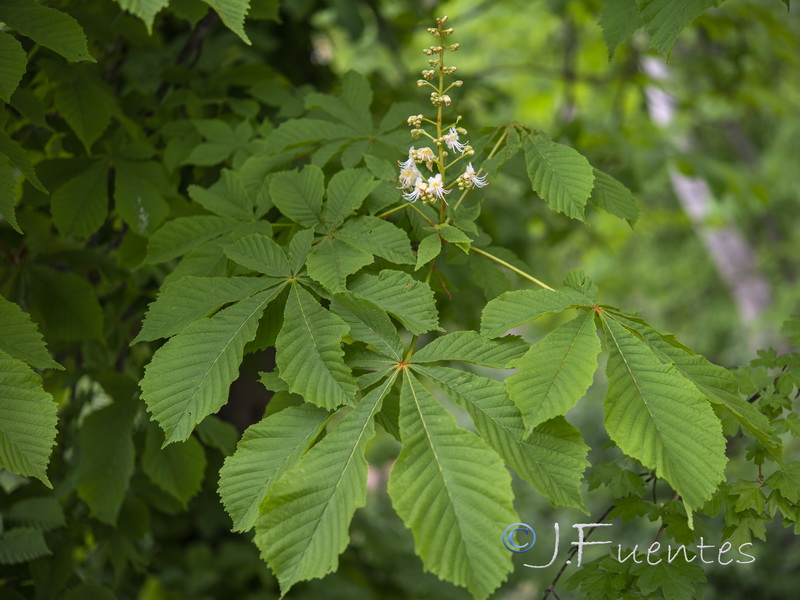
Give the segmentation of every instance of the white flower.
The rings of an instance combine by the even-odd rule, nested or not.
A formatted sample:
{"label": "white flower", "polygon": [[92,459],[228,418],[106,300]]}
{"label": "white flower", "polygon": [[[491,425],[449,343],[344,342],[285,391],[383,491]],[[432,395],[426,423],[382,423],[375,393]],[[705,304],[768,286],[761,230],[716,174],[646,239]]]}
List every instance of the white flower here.
{"label": "white flower", "polygon": [[415,153],[416,153],[415,149],[413,146],[409,149],[408,158],[406,161],[398,161],[399,167],[400,165],[401,170],[408,169],[416,169]]}
{"label": "white flower", "polygon": [[442,139],[450,150],[456,150],[461,153],[464,153],[466,145],[459,142],[459,135],[455,128],[451,127],[448,133],[444,135]]}
{"label": "white flower", "polygon": [[478,176],[471,163],[468,164],[464,172],[461,176],[461,179],[466,182],[474,185],[477,187],[481,188],[489,184],[486,180],[486,175],[482,176]]}
{"label": "white flower", "polygon": [[421,173],[414,163],[409,167],[402,167],[400,171],[399,180],[402,188],[406,188],[413,187],[416,181],[422,177]]}
{"label": "white flower", "polygon": [[435,155],[432,149],[428,147],[426,147],[416,151],[417,162],[425,162],[428,169],[432,171],[432,164],[435,159]]}
{"label": "white flower", "polygon": [[421,177],[416,179],[414,185],[414,189],[408,192],[404,192],[403,197],[404,195],[405,199],[411,202],[416,202],[420,197],[425,195],[427,191],[428,186]]}
{"label": "white flower", "polygon": [[450,193],[451,190],[445,189],[441,174],[437,174],[437,175],[428,179],[427,190],[427,194],[433,197],[446,201],[444,197],[445,195]]}

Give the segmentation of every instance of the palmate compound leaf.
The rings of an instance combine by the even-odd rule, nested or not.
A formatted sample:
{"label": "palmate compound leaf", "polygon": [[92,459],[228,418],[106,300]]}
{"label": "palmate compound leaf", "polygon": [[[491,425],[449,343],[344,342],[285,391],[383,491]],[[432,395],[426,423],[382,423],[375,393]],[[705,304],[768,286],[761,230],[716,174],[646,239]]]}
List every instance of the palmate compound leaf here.
{"label": "palmate compound leaf", "polygon": [[349,335],[356,340],[372,345],[380,352],[394,361],[398,362],[402,360],[402,343],[394,325],[386,312],[372,303],[349,292],[336,295],[331,301],[330,310],[340,317],[350,328]]}
{"label": "palmate compound leaf", "polygon": [[342,292],[345,288],[347,277],[373,262],[373,254],[397,264],[414,264],[414,257],[408,236],[403,230],[388,222],[375,217],[365,216],[350,219],[341,227],[322,238],[308,258],[308,274],[334,293]]}
{"label": "palmate compound leaf", "polygon": [[77,21],[67,13],[40,4],[34,0],[4,0],[0,4],[0,20],[9,28],[31,39],[38,44],[50,49],[59,54],[71,62],[87,61],[96,62],[88,52],[86,35]]}
{"label": "palmate compound leaf", "polygon": [[512,365],[521,370],[504,381],[506,389],[513,402],[519,408],[528,431],[554,417],[563,415],[577,403],[591,385],[601,347],[596,331],[592,311],[581,312],[578,317],[558,327],[533,346],[524,356]]}
{"label": "palmate compound leaf", "polygon": [[601,10],[599,22],[603,32],[603,37],[608,51],[609,61],[613,58],[616,48],[633,34],[641,25],[638,13],[637,0],[605,0]]}
{"label": "palmate compound leaf", "polygon": [[478,432],[519,476],[533,485],[535,489],[557,505],[577,508],[586,512],[580,493],[583,472],[589,464],[586,459],[589,448],[583,441],[580,432],[560,416],[536,427],[528,435],[518,408],[510,400],[501,382],[464,371],[442,367],[414,365],[412,369],[426,376],[444,390],[458,405],[469,413]]}
{"label": "palmate compound leaf", "polygon": [[337,173],[331,178],[327,188],[327,201],[324,206],[323,211],[324,220],[334,227],[338,226],[350,215],[359,208],[368,195],[375,189],[380,182],[372,177],[371,173],[366,169],[345,169]]}
{"label": "palmate compound leaf", "polygon": [[88,504],[93,515],[102,522],[114,526],[127,491],[130,479],[134,471],[135,451],[132,435],[132,428],[137,409],[137,403],[116,401],[112,404],[88,415],[79,430],[79,443],[81,455],[76,474],[77,490],[80,498]]}
{"label": "palmate compound leaf", "polygon": [[226,255],[235,262],[250,269],[273,277],[288,278],[292,275],[288,260],[282,248],[268,236],[256,233],[239,238],[236,242],[224,248]]}
{"label": "palmate compound leaf", "polygon": [[179,501],[185,508],[192,497],[200,491],[205,472],[207,462],[204,449],[195,437],[190,435],[188,439],[162,447],[163,434],[152,422],[147,429],[144,450],[142,454],[142,470],[153,483]]}
{"label": "palmate compound leaf", "polygon": [[584,221],[584,209],[593,187],[594,177],[593,170],[587,159],[571,147],[556,143],[540,132],[534,132],[524,140],[524,147],[527,170],[534,191],[554,210],[577,220]]}
{"label": "palmate compound leaf", "polygon": [[0,350],[38,369],[46,369],[50,368],[63,369],[61,365],[51,358],[41,334],[29,315],[23,311],[18,305],[0,296],[0,338]]}
{"label": "palmate compound leaf", "polygon": [[262,420],[248,428],[237,445],[236,453],[226,459],[220,472],[219,493],[226,511],[233,518],[233,531],[246,531],[252,528],[257,519],[259,506],[272,486],[289,469],[296,464],[316,437],[329,414],[326,410],[308,404],[291,406]]}
{"label": "palmate compound leaf", "polygon": [[478,599],[487,598],[505,579],[512,568],[510,553],[499,543],[498,535],[504,528],[519,520],[512,506],[513,498],[510,476],[499,457],[476,435],[458,427],[453,416],[436,401],[415,376],[405,370],[400,402],[400,429],[403,448],[391,471],[388,489],[394,508],[414,535],[416,552],[422,558],[425,568],[443,579],[467,588]]}
{"label": "palmate compound leaf", "polygon": [[620,218],[626,219],[632,225],[639,219],[639,207],[631,191],[623,184],[613,177],[598,169],[594,169],[595,179],[591,197],[589,201],[592,205]]}
{"label": "palmate compound leaf", "polygon": [[348,287],[355,294],[373,303],[393,315],[411,332],[418,335],[438,328],[438,317],[433,292],[428,284],[414,279],[411,275],[399,271],[383,270],[377,276],[366,274],[355,279]]}
{"label": "palmate compound leaf", "polygon": [[692,383],[683,377],[673,364],[663,364],[644,341],[611,317],[603,314],[602,318],[609,355],[606,371],[609,380],[604,423],[611,438],[625,453],[638,460],[647,468],[655,469],[657,476],[667,481],[692,509],[700,508],[714,492],[724,476],[726,444],[719,421],[708,402]]}
{"label": "palmate compound leaf", "polygon": [[432,341],[420,350],[414,353],[411,362],[416,363],[426,363],[440,361],[461,361],[499,369],[506,369],[511,362],[522,357],[530,347],[525,341],[516,336],[507,336],[497,340],[493,340],[473,331],[461,331],[444,335]]}
{"label": "palmate compound leaf", "polygon": [[27,60],[27,56],[21,44],[11,35],[4,32],[0,32],[0,99],[8,103],[26,70]]}
{"label": "palmate compound leaf", "polygon": [[245,17],[250,9],[250,0],[202,0],[214,9],[220,17],[225,26],[241,38],[247,45],[252,44],[244,30]]}
{"label": "palmate compound leaf", "polygon": [[186,254],[203,244],[235,229],[241,222],[229,218],[207,215],[194,215],[196,216],[180,217],[169,221],[151,236],[148,242],[147,264],[157,264]]}
{"label": "palmate compound leaf", "polygon": [[668,54],[676,40],[683,30],[708,9],[714,7],[718,0],[637,0],[639,8],[639,15],[646,30],[651,35],[651,45],[661,53]]}
{"label": "palmate compound leaf", "polygon": [[40,377],[25,364],[0,350],[0,467],[20,475],[36,477],[51,488],[46,471],[51,449],[55,443],[57,416],[57,407],[51,395],[44,391]]}
{"label": "palmate compound leaf", "polygon": [[54,191],[51,198],[51,210],[54,223],[61,233],[66,236],[88,236],[97,231],[106,219],[108,212],[108,161],[104,159],[99,161],[64,184]]}
{"label": "palmate compound leaf", "polygon": [[237,378],[245,344],[255,337],[261,316],[268,304],[278,295],[283,286],[277,286],[259,293],[220,311],[212,317],[199,320],[184,329],[156,351],[140,384],[145,402],[154,419],[159,423],[166,434],[165,444],[188,439],[194,427],[208,415],[214,413],[226,403],[230,385]]}
{"label": "palmate compound leaf", "polygon": [[26,563],[52,554],[47,545],[42,531],[29,527],[17,527],[6,531],[0,537],[0,564],[7,565]]}
{"label": "palmate compound leaf", "polygon": [[276,341],[276,361],[282,379],[288,383],[290,391],[300,395],[306,401],[330,410],[345,404],[353,404],[357,388],[355,380],[343,360],[342,337],[350,331],[346,323],[336,315],[324,309],[305,289],[294,283],[290,289],[284,312],[284,322]]}
{"label": "palmate compound leaf", "polygon": [[780,441],[775,437],[774,430],[768,418],[753,405],[739,395],[737,382],[732,374],[724,368],[714,364],[699,354],[692,354],[664,340],[660,334],[651,328],[625,319],[621,315],[618,318],[623,324],[639,332],[658,356],[672,363],[685,378],[693,383],[697,388],[711,403],[721,407],[728,412],[767,449],[778,463],[782,464]]}
{"label": "palmate compound leaf", "polygon": [[321,214],[324,191],[324,175],[321,169],[313,165],[308,165],[301,171],[291,171],[279,172],[271,178],[269,186],[272,202],[285,216],[306,227],[313,227],[321,223]]}
{"label": "palmate compound leaf", "polygon": [[334,293],[344,292],[347,277],[357,272],[365,266],[373,262],[372,254],[335,237],[329,235],[321,239],[309,255],[307,261],[308,275]]}
{"label": "palmate compound leaf", "polygon": [[365,447],[374,434],[374,417],[380,409],[384,397],[394,382],[395,376],[391,376],[365,396],[348,415],[296,464],[290,468],[272,485],[260,508],[260,515],[256,523],[255,541],[268,564],[279,580],[282,593],[286,594],[295,582],[322,577],[338,568],[338,555],[347,547],[349,524],[356,509],[365,505],[368,465],[365,455]]}
{"label": "palmate compound leaf", "polygon": [[139,17],[144,23],[149,34],[152,34],[152,27],[156,14],[169,4],[169,0],[115,0],[123,9]]}
{"label": "palmate compound leaf", "polygon": [[282,282],[267,278],[255,277],[206,277],[186,276],[164,286],[155,301],[150,304],[144,318],[141,330],[131,345],[139,342],[171,337],[199,319],[207,316],[225,304],[245,299],[260,291],[282,285]]}
{"label": "palmate compound leaf", "polygon": [[582,306],[589,307],[595,304],[593,299],[572,288],[563,288],[554,290],[521,290],[506,292],[489,302],[484,309],[481,318],[481,333],[488,337],[497,337],[515,327],[549,313],[556,313],[573,306]]}

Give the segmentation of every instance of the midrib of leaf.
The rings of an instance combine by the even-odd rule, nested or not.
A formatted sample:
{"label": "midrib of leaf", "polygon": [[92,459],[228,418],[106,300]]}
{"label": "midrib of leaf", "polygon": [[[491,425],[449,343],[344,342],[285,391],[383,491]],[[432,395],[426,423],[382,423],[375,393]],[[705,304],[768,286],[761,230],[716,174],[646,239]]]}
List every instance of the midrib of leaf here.
{"label": "midrib of leaf", "polygon": [[554,376],[548,385],[546,397],[555,384],[555,383],[562,371],[571,353],[576,341],[580,335],[587,323],[591,321],[591,319],[589,315],[575,334],[572,341],[569,345],[567,351],[558,368]]}
{"label": "midrib of leaf", "polygon": [[[377,398],[369,416],[365,419],[364,424],[359,433],[343,466],[339,471],[340,474],[326,499],[324,507],[319,519],[317,519],[312,533],[309,537],[313,539],[328,510],[332,506],[331,498],[333,498],[341,485],[342,480],[357,452],[361,440],[370,423],[381,404],[386,393],[393,383],[396,378],[397,372],[395,371],[385,382],[383,388]],[[294,570],[295,573],[303,562],[300,560]]]}
{"label": "midrib of leaf", "polygon": [[[434,455],[437,467],[440,472],[448,498],[449,504],[455,514],[457,511],[457,504],[454,502],[449,483],[444,471],[438,454],[436,450],[426,421],[420,406],[414,385],[414,382],[408,369],[405,369],[405,374],[407,378],[409,387],[414,400],[417,412],[426,435],[426,439],[433,455]],[[461,547],[465,550],[465,554],[471,556],[470,547],[464,543],[466,538],[463,531],[460,528],[461,519],[458,514],[456,520],[456,525],[459,529],[459,537],[461,541]]]}
{"label": "midrib of leaf", "polygon": [[[194,400],[198,390],[200,390],[205,380],[211,372],[228,347],[237,336],[241,330],[258,311],[262,310],[264,306],[273,300],[277,293],[268,296],[250,313],[232,333],[224,345],[216,355],[215,359],[210,363],[209,367],[194,387],[194,391],[192,393],[183,404],[181,411],[182,415],[173,429],[173,433],[178,430],[186,415],[186,407],[191,404]],[[165,444],[172,440],[172,433],[166,441],[165,439]],[[278,294],[283,286],[282,284],[277,289]]]}

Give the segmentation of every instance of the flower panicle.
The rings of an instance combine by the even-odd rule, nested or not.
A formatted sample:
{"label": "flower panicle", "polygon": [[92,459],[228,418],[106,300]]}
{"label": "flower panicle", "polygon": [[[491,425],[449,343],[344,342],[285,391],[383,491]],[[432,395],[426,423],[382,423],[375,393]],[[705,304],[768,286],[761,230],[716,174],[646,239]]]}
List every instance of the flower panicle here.
{"label": "flower panicle", "polygon": [[[464,85],[462,80],[453,81],[447,85],[445,80],[457,71],[457,67],[445,64],[445,53],[457,51],[460,47],[459,43],[447,44],[443,40],[454,33],[453,27],[445,27],[448,17],[436,18],[436,26],[426,29],[438,42],[422,50],[430,58],[427,62],[429,68],[421,70],[422,78],[415,83],[419,87],[432,87],[429,98],[436,111],[435,117],[429,118],[422,114],[411,115],[406,119],[413,139],[428,138],[432,145],[417,149],[413,145],[409,150],[407,161],[398,161],[400,169],[398,179],[404,198],[410,202],[436,203],[440,200],[447,205],[446,196],[455,188],[465,191],[476,187],[481,188],[488,184],[486,175],[479,175],[470,162],[462,173],[450,181],[446,177],[448,169],[465,157],[473,156],[475,152],[468,140],[462,142],[462,136],[467,136],[467,130],[459,125],[462,116],[457,116],[454,124],[444,125],[443,110],[452,104],[451,91]],[[423,163],[426,170],[434,174],[426,176],[421,170]]]}

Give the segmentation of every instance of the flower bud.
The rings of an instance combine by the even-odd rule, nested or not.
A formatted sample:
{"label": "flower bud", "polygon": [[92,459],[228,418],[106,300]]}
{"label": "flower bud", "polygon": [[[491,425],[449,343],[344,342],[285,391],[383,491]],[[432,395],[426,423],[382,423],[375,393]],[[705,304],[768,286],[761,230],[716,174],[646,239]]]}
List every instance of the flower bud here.
{"label": "flower bud", "polygon": [[460,47],[460,43],[455,43],[448,47],[451,51],[457,51]]}
{"label": "flower bud", "polygon": [[418,87],[422,87],[428,83],[423,79],[421,79],[416,82]]}
{"label": "flower bud", "polygon": [[451,97],[450,99],[449,95],[443,95],[441,98],[441,100],[446,106],[450,106],[451,102]]}

